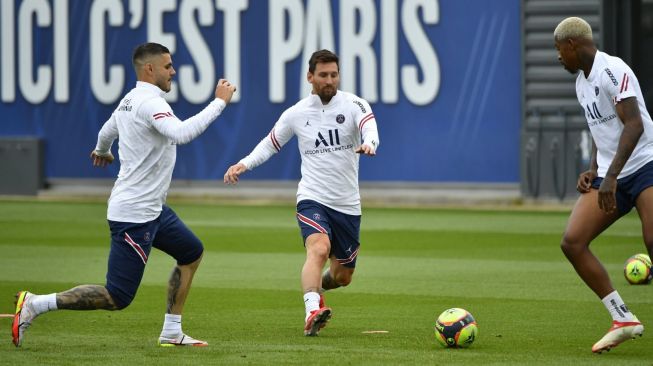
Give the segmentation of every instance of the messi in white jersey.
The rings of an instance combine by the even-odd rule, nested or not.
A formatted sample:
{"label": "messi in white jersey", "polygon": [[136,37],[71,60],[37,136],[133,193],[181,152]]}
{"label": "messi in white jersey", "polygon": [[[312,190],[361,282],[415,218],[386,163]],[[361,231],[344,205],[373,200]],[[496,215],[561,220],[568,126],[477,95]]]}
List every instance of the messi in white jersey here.
{"label": "messi in white jersey", "polygon": [[[599,353],[609,350],[625,341],[642,335],[644,326],[630,310],[613,286],[606,270],[589,248],[591,242],[618,219],[636,207],[643,226],[644,240],[649,256],[653,256],[653,124],[644,102],[638,81],[632,70],[620,59],[599,51],[594,44],[590,25],[582,18],[572,17],[562,21],[554,31],[554,39],[560,63],[571,73],[577,73],[576,88],[578,100],[585,113],[592,137],[593,147],[589,169],[579,175],[576,189],[581,193],[571,213],[561,244],[562,250],[581,278],[599,298],[612,318],[612,323],[607,333],[593,345],[592,352]],[[642,280],[650,281],[650,277]]]}
{"label": "messi in white jersey", "polygon": [[281,149],[293,136],[297,136],[301,160],[301,179],[298,186],[297,202],[308,199],[313,200],[341,212],[352,215],[361,215],[358,179],[359,163],[359,154],[354,151],[364,142],[374,152],[378,146],[379,142],[375,118],[370,106],[366,101],[350,93],[337,90],[335,94],[325,106],[318,95],[312,94],[303,99],[283,113],[270,132],[249,155],[240,161],[250,170],[260,165]]}
{"label": "messi in white jersey", "polygon": [[81,285],[63,292],[46,295],[36,295],[24,290],[18,293],[12,332],[13,342],[17,347],[21,345],[25,332],[39,314],[58,309],[81,310],[122,310],[132,302],[139,286],[152,248],[156,248],[173,257],[177,263],[168,282],[168,303],[159,340],[160,346],[207,346],[206,342],[184,335],[181,325],[181,315],[193,277],[202,259],[203,245],[174,212],[164,204],[176,158],[176,144],[186,143],[199,136],[222,111],[233,95],[236,87],[221,79],[215,89],[215,98],[203,111],[183,122],[178,119],[162,96],[170,91],[172,78],[175,74],[169,49],[159,44],[145,43],[135,48],[132,58],[138,81],[136,87],[126,95],[99,133],[97,145],[91,154],[93,165],[103,167],[113,162],[111,146],[115,138],[119,139],[120,172],[113,188],[108,206],[108,221],[111,232],[111,246],[105,285]]}
{"label": "messi in white jersey", "polygon": [[[301,159],[301,177],[297,193],[297,218],[304,240],[307,256],[302,271],[302,284],[306,311],[304,333],[308,336],[316,336],[331,316],[331,309],[324,305],[322,291],[348,285],[351,281],[358,253],[361,210],[358,177],[360,155],[374,156],[379,145],[379,139],[375,117],[368,102],[354,95],[338,90],[339,78],[338,57],[330,51],[322,50],[314,53],[309,61],[308,82],[312,84],[312,93],[284,112],[269,133],[254,149],[250,154],[227,170],[224,180],[228,185],[237,183],[241,174],[262,164],[282,148],[293,136],[297,136]],[[331,263],[329,269],[321,273],[328,258]]]}

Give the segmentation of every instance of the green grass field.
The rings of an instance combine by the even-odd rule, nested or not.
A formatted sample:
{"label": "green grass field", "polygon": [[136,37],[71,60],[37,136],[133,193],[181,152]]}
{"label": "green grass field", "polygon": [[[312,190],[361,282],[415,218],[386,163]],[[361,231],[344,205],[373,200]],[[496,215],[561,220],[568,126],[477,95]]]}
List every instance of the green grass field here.
{"label": "green grass field", "polygon": [[[166,283],[174,261],[153,250],[139,293],[131,306],[120,312],[95,311],[87,312],[58,311],[39,317],[27,333],[23,347],[16,349],[10,341],[11,319],[0,319],[0,365],[214,364],[424,365],[428,364],[479,365],[653,365],[653,286],[628,286],[622,274],[623,262],[630,256],[644,251],[638,217],[631,213],[592,244],[594,250],[606,266],[618,291],[648,329],[644,336],[601,355],[592,354],[590,348],[608,329],[611,320],[600,301],[579,279],[558,247],[567,217],[567,212],[494,211],[370,208],[364,209],[357,273],[351,286],[327,293],[327,302],[335,312],[332,320],[316,339],[302,336],[304,309],[298,280],[304,253],[292,206],[234,206],[174,203],[170,204],[203,241],[207,249],[185,309],[184,331],[211,344],[206,348],[162,348],[155,346],[164,315]],[[37,293],[52,293],[85,283],[103,284],[109,245],[109,233],[105,218],[105,203],[0,201],[0,313],[12,313],[14,292],[25,288]],[[479,323],[479,336],[470,349],[444,349],[437,344],[433,334],[434,318],[450,306],[468,309]],[[367,330],[386,330],[387,334],[364,334]]]}

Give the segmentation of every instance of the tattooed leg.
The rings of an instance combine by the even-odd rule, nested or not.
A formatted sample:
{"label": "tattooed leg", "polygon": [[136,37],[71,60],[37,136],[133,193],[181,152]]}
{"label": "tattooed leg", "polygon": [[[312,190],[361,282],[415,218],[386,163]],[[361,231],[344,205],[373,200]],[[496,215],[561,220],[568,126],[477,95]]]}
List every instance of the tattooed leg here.
{"label": "tattooed leg", "polygon": [[355,269],[343,266],[334,258],[336,257],[331,257],[331,262],[329,268],[323,273],[322,278],[322,288],[325,290],[335,289],[335,288],[347,286],[351,283],[353,275]]}
{"label": "tattooed leg", "polygon": [[168,283],[167,307],[166,312],[170,314],[182,314],[183,308],[195,273],[201,261],[202,257],[192,263],[187,265],[179,265],[174,268]]}
{"label": "tattooed leg", "polygon": [[168,295],[167,308],[166,313],[173,313],[171,308],[175,307],[176,301],[177,296],[178,298],[179,291],[181,284],[181,271],[179,267],[175,267],[172,272],[171,276],[168,283]]}
{"label": "tattooed leg", "polygon": [[323,274],[322,277],[322,287],[324,290],[328,290],[333,289],[340,287],[340,286],[335,280],[332,276],[330,272],[330,269],[326,269]]}
{"label": "tattooed leg", "polygon": [[110,310],[117,310],[117,307],[108,291],[104,286],[96,285],[81,285],[61,293],[57,293],[56,298],[57,306],[59,309],[80,310],[95,310],[99,309]]}

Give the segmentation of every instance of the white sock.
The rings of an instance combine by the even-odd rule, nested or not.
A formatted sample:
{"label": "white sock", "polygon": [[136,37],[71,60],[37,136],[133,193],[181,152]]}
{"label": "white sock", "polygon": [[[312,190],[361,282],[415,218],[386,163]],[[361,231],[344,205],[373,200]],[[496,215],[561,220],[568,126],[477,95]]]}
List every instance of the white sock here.
{"label": "white sock", "polygon": [[38,315],[53,310],[57,310],[56,297],[56,292],[51,294],[43,295],[34,295],[30,296],[30,303],[32,308],[36,313]]}
{"label": "white sock", "polygon": [[622,322],[631,321],[634,319],[634,315],[630,312],[625,304],[616,290],[602,299],[604,305],[614,320]]}
{"label": "white sock", "polygon": [[183,333],[182,330],[181,315],[173,314],[167,314],[166,312],[163,328],[160,336],[171,338],[175,338]]}
{"label": "white sock", "polygon": [[303,295],[305,305],[306,315],[305,320],[307,320],[310,315],[311,310],[312,311],[319,310],[319,306],[320,296],[317,292],[308,292]]}

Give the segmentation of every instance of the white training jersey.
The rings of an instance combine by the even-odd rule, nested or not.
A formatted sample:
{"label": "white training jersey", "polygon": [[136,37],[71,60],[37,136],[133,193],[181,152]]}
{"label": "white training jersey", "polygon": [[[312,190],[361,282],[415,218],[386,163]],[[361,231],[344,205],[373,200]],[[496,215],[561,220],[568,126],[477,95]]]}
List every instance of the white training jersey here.
{"label": "white training jersey", "polygon": [[616,104],[627,98],[636,97],[640,111],[644,129],[643,133],[635,148],[618,176],[620,178],[630,175],[647,163],[653,160],[653,123],[646,107],[638,81],[630,67],[618,57],[611,56],[601,51],[597,51],[589,77],[585,77],[581,70],[576,81],[576,90],[578,99],[585,112],[589,128],[597,149],[598,176],[605,177],[607,171],[615,156],[624,125],[616,111]]}
{"label": "white training jersey", "polygon": [[351,215],[361,215],[361,210],[358,180],[359,162],[359,155],[353,151],[362,143],[376,150],[379,145],[379,140],[375,118],[370,106],[366,101],[350,93],[338,91],[327,105],[323,105],[319,96],[312,94],[301,100],[282,114],[267,137],[262,140],[249,155],[240,161],[250,170],[260,165],[281,149],[295,134],[298,138],[298,146],[301,157],[301,179],[298,186],[297,202],[308,199],[313,200],[340,212]]}
{"label": "white training jersey", "polygon": [[114,140],[119,137],[118,149],[120,161],[120,170],[109,199],[107,215],[108,220],[121,222],[140,223],[151,221],[158,217],[165,201],[176,159],[176,145],[189,142],[201,134],[222,111],[227,103],[217,98],[198,114],[182,122],[174,115],[170,106],[163,98],[164,92],[154,84],[138,81],[136,87],[126,94],[109,119],[103,126],[98,135],[98,140],[95,151],[99,154],[108,153]]}

